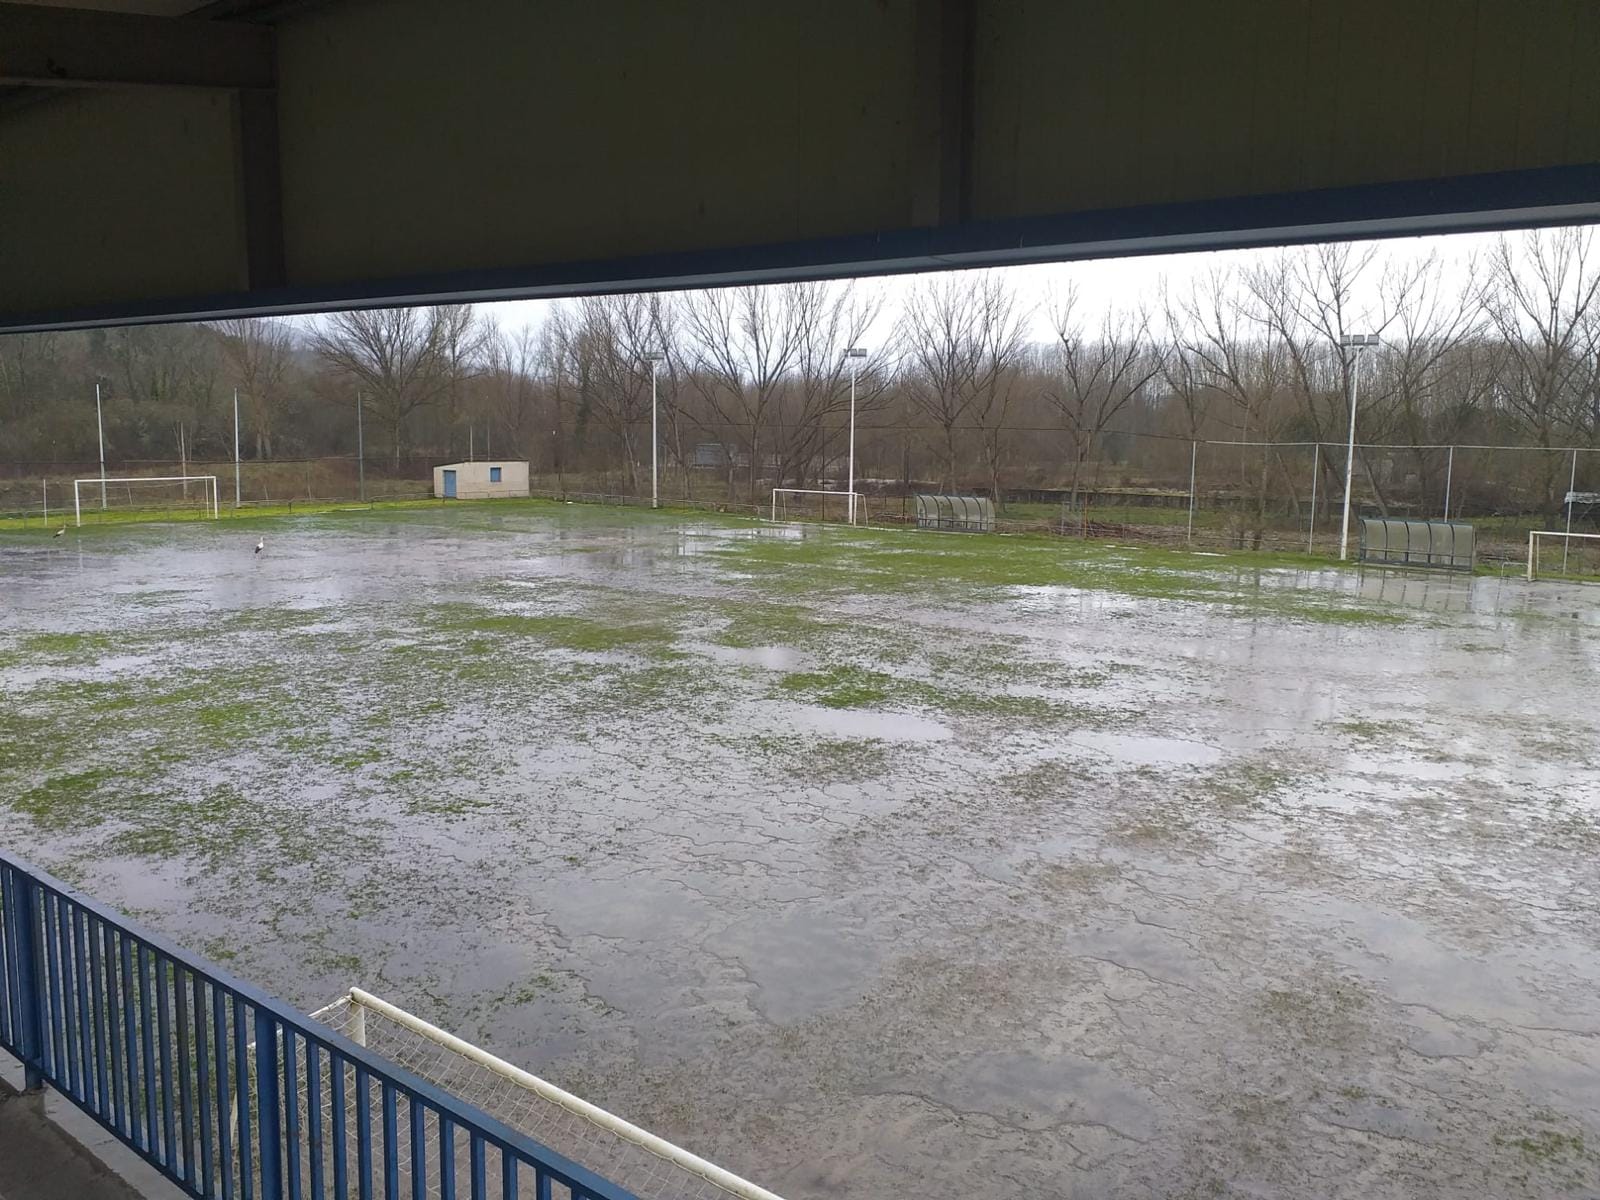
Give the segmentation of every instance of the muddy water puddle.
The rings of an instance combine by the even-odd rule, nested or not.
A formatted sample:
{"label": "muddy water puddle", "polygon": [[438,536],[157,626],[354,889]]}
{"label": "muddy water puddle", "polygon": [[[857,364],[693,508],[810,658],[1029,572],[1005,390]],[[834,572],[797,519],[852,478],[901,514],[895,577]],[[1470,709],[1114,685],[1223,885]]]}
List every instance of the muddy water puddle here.
{"label": "muddy water puddle", "polygon": [[941,554],[972,555],[911,588],[885,590],[884,563],[925,545],[906,534],[847,534],[552,506],[298,519],[272,528],[259,558],[251,531],[150,527],[65,548],[0,547],[8,604],[0,615],[0,841],[309,1010],[358,982],[790,1196],[971,1196],[1004,1177],[1036,1195],[1566,1196],[1600,1190],[1600,775],[1594,592],[1515,581],[1352,573],[1164,567],[1158,586],[1137,573],[1137,551],[1094,551],[1079,575],[1045,583],[1035,563],[981,565],[988,542],[940,540]]}

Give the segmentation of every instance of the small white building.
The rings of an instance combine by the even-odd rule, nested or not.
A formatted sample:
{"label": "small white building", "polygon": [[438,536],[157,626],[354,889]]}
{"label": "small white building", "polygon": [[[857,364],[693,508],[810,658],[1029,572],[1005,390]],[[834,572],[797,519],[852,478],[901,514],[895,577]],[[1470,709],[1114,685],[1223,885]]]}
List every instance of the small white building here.
{"label": "small white building", "polygon": [[438,466],[433,469],[433,493],[436,498],[483,499],[529,496],[529,463],[509,461],[470,461]]}

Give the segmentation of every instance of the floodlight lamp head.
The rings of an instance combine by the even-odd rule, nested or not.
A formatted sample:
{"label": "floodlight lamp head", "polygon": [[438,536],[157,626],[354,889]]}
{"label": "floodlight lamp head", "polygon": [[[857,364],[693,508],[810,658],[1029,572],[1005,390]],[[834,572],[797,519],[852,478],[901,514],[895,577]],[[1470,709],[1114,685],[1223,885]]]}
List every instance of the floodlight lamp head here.
{"label": "floodlight lamp head", "polygon": [[864,348],[856,347],[849,347],[844,352],[844,357],[854,359],[863,359],[867,357],[867,352]]}

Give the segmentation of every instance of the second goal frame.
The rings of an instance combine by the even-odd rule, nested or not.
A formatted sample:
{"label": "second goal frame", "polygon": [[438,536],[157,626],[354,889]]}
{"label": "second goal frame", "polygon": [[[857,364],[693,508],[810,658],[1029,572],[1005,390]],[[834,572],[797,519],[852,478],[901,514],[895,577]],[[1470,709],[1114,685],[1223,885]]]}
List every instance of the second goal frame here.
{"label": "second goal frame", "polygon": [[[1549,537],[1566,539],[1564,546],[1570,548],[1570,539],[1600,542],[1600,533],[1571,532],[1558,530],[1531,530],[1528,536],[1528,551],[1526,569],[1526,579],[1533,582],[1537,577],[1538,538]],[[1565,559],[1562,570],[1565,571]]]}
{"label": "second goal frame", "polygon": [[847,514],[846,523],[853,525],[860,523],[865,511],[863,493],[826,489],[784,488],[774,488],[772,493],[771,508],[771,518],[775,523],[778,519],[778,496],[818,496],[842,498],[846,500]]}
{"label": "second goal frame", "polygon": [[113,484],[178,483],[204,483],[210,485],[211,517],[219,520],[220,511],[217,475],[184,475],[163,477],[90,477],[73,480],[75,525],[80,528],[82,524],[81,503],[81,486],[86,483],[107,486]]}

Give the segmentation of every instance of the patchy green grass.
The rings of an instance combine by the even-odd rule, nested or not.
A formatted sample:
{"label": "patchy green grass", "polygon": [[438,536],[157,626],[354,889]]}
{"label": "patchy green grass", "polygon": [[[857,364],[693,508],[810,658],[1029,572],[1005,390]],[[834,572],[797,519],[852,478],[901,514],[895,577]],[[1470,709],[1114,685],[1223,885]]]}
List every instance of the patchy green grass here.
{"label": "patchy green grass", "polygon": [[28,635],[22,638],[18,653],[20,658],[36,657],[51,660],[75,659],[87,656],[97,656],[112,649],[114,642],[110,635],[84,632],[48,632]]}
{"label": "patchy green grass", "polygon": [[832,708],[846,708],[868,706],[889,700],[895,691],[895,680],[884,673],[856,667],[842,666],[819,671],[791,673],[781,678],[779,686],[783,691],[796,694],[810,702]]}
{"label": "patchy green grass", "polygon": [[903,531],[869,531],[816,528],[799,537],[740,540],[712,553],[734,571],[757,578],[765,589],[788,595],[799,593],[819,597],[841,592],[931,595],[949,597],[1020,587],[1056,587],[1112,593],[1147,599],[1202,603],[1237,616],[1271,615],[1320,623],[1357,626],[1392,625],[1409,620],[1409,614],[1324,587],[1292,586],[1291,571],[1337,570],[1324,559],[1300,554],[1249,552],[1210,554],[1163,548],[1087,544],[1031,535],[992,535],[958,538]]}

